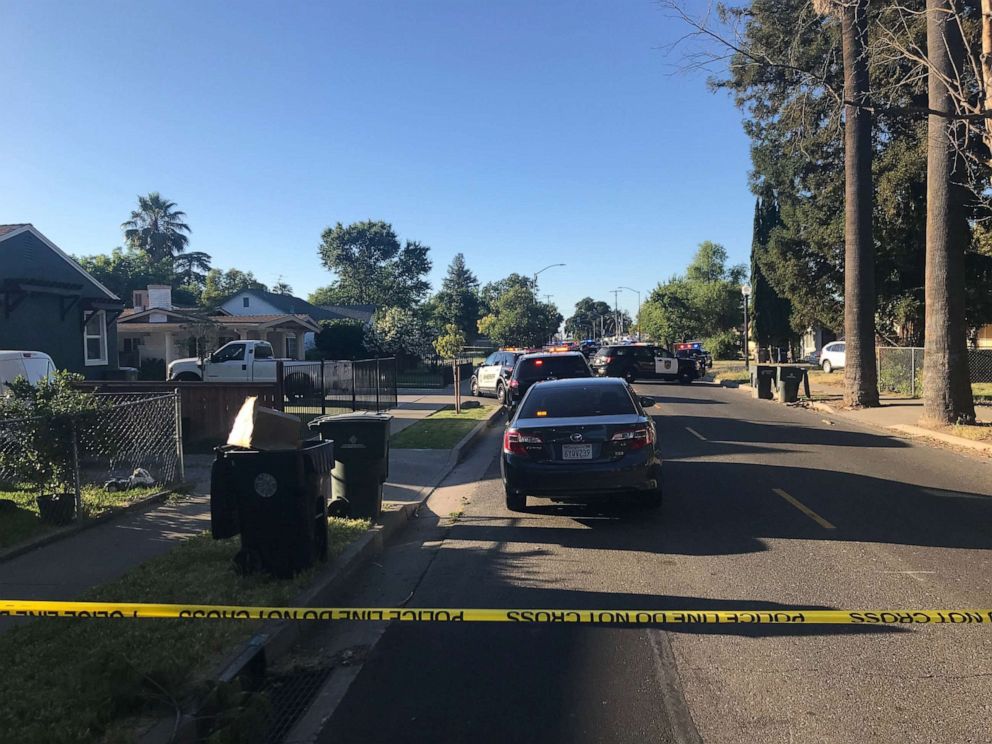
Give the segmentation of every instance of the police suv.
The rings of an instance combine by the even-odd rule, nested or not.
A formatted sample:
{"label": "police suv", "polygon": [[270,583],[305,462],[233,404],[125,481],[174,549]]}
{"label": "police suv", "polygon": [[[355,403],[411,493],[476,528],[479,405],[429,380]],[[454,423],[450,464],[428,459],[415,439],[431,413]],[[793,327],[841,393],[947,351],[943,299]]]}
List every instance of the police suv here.
{"label": "police suv", "polygon": [[502,350],[491,353],[476,370],[471,379],[471,392],[473,396],[495,396],[501,404],[505,404],[507,400],[507,392],[509,388],[509,380],[517,360],[521,356],[526,352],[522,350]]}

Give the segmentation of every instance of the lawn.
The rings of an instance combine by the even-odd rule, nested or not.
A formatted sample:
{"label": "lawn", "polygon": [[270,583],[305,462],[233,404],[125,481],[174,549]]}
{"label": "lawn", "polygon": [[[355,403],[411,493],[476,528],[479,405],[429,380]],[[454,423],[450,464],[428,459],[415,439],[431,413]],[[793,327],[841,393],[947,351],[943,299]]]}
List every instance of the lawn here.
{"label": "lawn", "polygon": [[444,408],[421,420],[391,437],[391,446],[395,448],[451,449],[482,420],[487,418],[494,409],[492,404],[469,408],[463,407],[461,414],[456,414],[453,407]]}
{"label": "lawn", "polygon": [[[158,619],[126,620],[88,620],[48,619],[13,628],[0,635],[0,655],[5,673],[0,676],[0,727],[4,740],[23,742],[59,742],[134,741],[138,718],[149,720],[174,713],[174,703],[204,688],[223,656],[258,630],[258,623],[242,621]],[[232,559],[238,549],[239,539],[215,541],[205,534],[181,542],[175,549],[130,571],[120,579],[88,592],[81,600],[100,601],[286,606],[311,578],[313,570],[290,580],[276,580],[263,576],[241,577],[233,570]],[[332,519],[328,521],[330,550],[332,557],[368,529],[367,521]]]}
{"label": "lawn", "polygon": [[[58,527],[40,521],[36,499],[36,492],[24,489],[0,490],[0,502],[8,502],[0,505],[0,549],[6,548],[23,541],[52,531]],[[83,488],[82,496],[83,506],[83,519],[91,519],[121,508],[137,499],[163,490],[162,486],[140,487],[121,492],[108,492],[97,486],[88,486]]]}
{"label": "lawn", "polygon": [[987,402],[992,403],[992,383],[972,383],[972,389],[974,398],[976,402]]}
{"label": "lawn", "polygon": [[714,360],[713,366],[708,373],[715,379],[723,381],[745,383],[750,382],[750,374],[745,368],[743,360]]}

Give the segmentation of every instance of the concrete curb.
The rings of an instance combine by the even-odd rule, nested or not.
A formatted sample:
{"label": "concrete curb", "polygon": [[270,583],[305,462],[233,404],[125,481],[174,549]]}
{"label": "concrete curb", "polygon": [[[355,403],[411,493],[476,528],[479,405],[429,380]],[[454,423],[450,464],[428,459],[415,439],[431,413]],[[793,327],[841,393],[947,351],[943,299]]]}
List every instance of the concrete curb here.
{"label": "concrete curb", "polygon": [[[477,442],[483,434],[504,412],[504,407],[497,407],[488,417],[482,420],[455,445],[444,468],[434,482],[421,490],[420,499],[383,512],[382,521],[348,546],[342,553],[315,576],[313,583],[291,601],[292,606],[332,606],[336,598],[344,593],[355,576],[382,553],[389,541],[405,528],[438,487]],[[258,633],[226,657],[211,678],[224,683],[239,681],[244,689],[260,689],[269,664],[286,654],[299,642],[320,629],[319,624],[284,621],[272,621],[264,624]],[[174,718],[162,719],[140,737],[142,744],[180,744],[198,741],[197,721],[206,700],[192,700],[192,712],[183,715],[178,727]]]}
{"label": "concrete curb", "polygon": [[94,518],[89,518],[38,537],[30,539],[0,551],[0,564],[36,549],[69,537],[101,524],[118,519],[126,515],[147,510],[161,503],[171,494],[181,489],[186,484],[180,484],[175,487],[145,496],[118,509],[114,509]]}

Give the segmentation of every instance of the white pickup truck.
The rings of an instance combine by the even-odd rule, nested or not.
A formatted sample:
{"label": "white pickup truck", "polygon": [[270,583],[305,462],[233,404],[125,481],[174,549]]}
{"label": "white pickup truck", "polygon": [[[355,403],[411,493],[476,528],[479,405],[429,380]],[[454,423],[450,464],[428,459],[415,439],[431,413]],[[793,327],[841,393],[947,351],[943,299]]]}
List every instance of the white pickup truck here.
{"label": "white pickup truck", "polygon": [[[282,360],[287,388],[292,387],[295,394],[300,395],[316,388],[310,370],[316,363],[275,358],[271,344],[266,341],[252,340],[231,341],[202,360],[195,358],[176,359],[168,365],[167,379],[178,381],[239,382],[275,382],[277,377],[277,362]],[[299,367],[290,374],[289,368]]]}

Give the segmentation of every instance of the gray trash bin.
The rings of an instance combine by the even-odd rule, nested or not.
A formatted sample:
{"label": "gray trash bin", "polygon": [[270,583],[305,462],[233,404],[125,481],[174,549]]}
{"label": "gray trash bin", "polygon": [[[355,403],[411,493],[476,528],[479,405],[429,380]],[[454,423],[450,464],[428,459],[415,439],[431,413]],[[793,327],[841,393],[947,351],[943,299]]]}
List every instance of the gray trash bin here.
{"label": "gray trash bin", "polygon": [[370,412],[358,412],[318,417],[309,423],[310,429],[318,433],[323,440],[334,440],[335,465],[332,474],[332,500],[328,510],[333,514],[346,514],[350,517],[377,520],[381,512],[384,483],[388,476],[390,425],[392,415]]}
{"label": "gray trash bin", "polygon": [[779,368],[777,384],[777,396],[779,401],[785,403],[792,403],[798,400],[799,387],[805,376],[805,369],[800,367],[790,366],[783,366]]}
{"label": "gray trash bin", "polygon": [[774,366],[760,364],[751,370],[752,397],[763,399],[773,399],[773,386],[776,376],[776,371]]}

